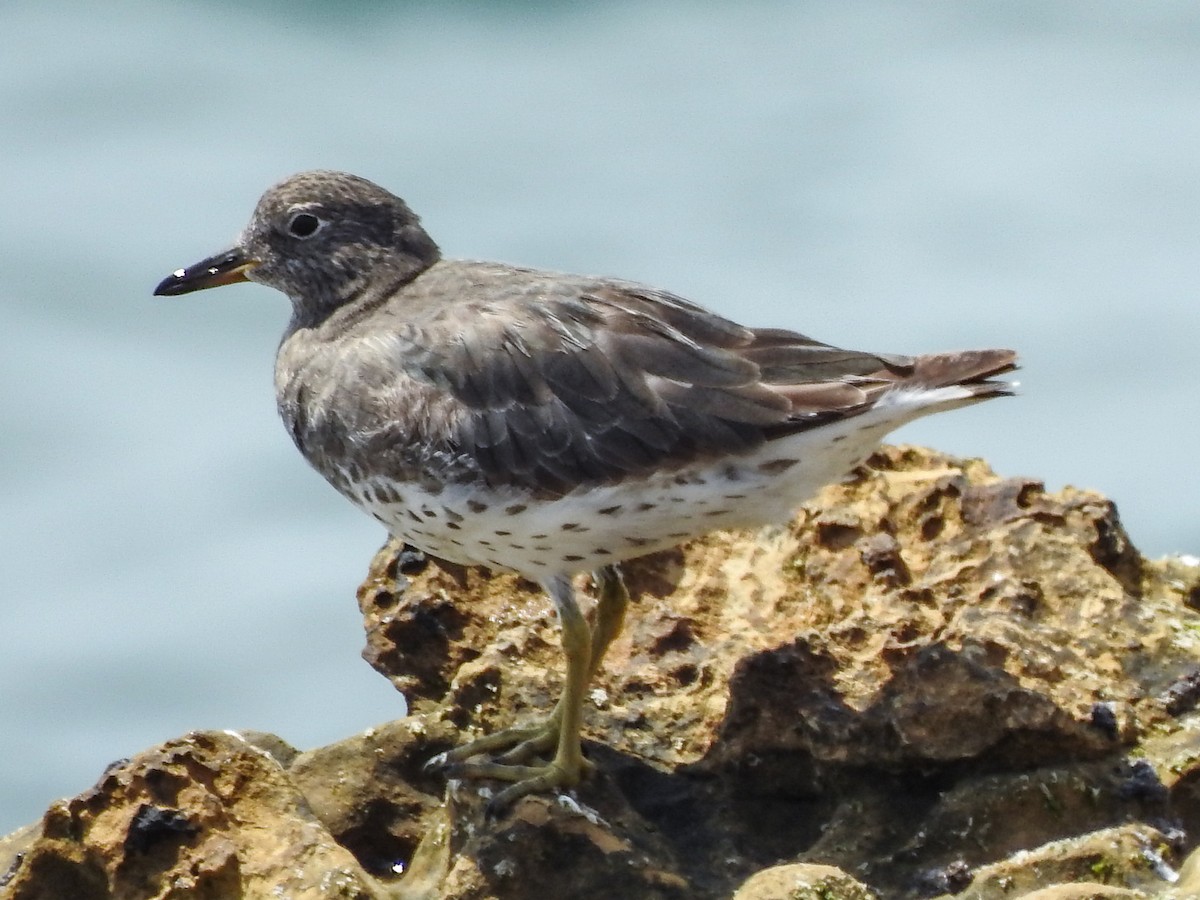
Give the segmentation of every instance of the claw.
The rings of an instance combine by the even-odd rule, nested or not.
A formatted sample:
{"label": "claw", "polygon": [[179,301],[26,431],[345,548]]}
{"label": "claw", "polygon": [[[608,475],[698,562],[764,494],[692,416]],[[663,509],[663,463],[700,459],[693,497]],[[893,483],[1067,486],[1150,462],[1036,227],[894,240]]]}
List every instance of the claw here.
{"label": "claw", "polygon": [[573,779],[569,773],[565,772],[554,763],[534,770],[535,774],[511,784],[496,794],[486,805],[485,816],[492,820],[496,819],[517,800],[529,794],[546,792],[573,787],[579,780],[578,772]]}

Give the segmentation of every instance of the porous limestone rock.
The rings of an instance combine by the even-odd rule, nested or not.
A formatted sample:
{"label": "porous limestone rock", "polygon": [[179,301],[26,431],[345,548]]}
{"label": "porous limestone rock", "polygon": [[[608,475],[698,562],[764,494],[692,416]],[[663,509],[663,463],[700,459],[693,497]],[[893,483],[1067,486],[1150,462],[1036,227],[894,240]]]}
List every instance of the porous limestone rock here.
{"label": "porous limestone rock", "polygon": [[879,900],[877,895],[839,869],[829,866],[801,863],[796,863],[771,867],[760,871],[745,882],[734,894],[732,900]]}
{"label": "porous limestone rock", "polygon": [[563,674],[558,629],[542,591],[518,579],[438,563],[392,543],[379,552],[358,595],[369,639],[364,656],[408,696],[410,717],[299,755],[262,735],[192,734],[112,767],[92,791],[52,806],[40,826],[0,840],[0,898],[335,897],[380,898],[678,898],[775,897],[797,873],[824,873],[814,896],[944,897],[1182,897],[1200,865],[1190,862],[1174,883],[1174,868],[1200,835],[1200,570],[1189,558],[1147,561],[1136,552],[1108,499],[1072,487],[1051,494],[1032,478],[1000,479],[978,460],[961,461],[914,448],[885,448],[849,482],[827,488],[785,527],[721,534],[625,566],[633,596],[627,626],[590,691],[584,748],[595,769],[571,795],[525,797],[494,822],[484,816],[488,784],[446,781],[421,769],[425,759],[471,736],[549,712]]}

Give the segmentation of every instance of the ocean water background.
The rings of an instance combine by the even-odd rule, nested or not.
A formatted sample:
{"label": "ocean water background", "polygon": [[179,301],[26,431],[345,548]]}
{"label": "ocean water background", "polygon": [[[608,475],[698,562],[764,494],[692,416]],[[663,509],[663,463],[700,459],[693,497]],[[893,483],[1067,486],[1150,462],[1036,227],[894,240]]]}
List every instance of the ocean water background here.
{"label": "ocean water background", "polygon": [[49,802],[90,786],[108,762],[198,727],[272,730],[302,748],[329,742],[401,713],[401,698],[365,664],[354,590],[383,534],[307,469],[274,417],[270,362],[288,303],[264,287],[241,286],[168,301],[149,296],[161,276],[224,246],[244,223],[263,188],[290,172],[319,166],[356,171],[406,196],[447,254],[634,278],[669,288],[745,322],[791,327],[835,343],[898,352],[1009,345],[1023,352],[1022,396],[908,426],[897,438],[989,460],[999,472],[1100,489],[1115,499],[1134,541],[1145,553],[1200,552],[1200,354],[1200,7],[1188,2],[746,2],[483,3],[81,2],[0,5],[0,559],[0,834],[38,817]]}

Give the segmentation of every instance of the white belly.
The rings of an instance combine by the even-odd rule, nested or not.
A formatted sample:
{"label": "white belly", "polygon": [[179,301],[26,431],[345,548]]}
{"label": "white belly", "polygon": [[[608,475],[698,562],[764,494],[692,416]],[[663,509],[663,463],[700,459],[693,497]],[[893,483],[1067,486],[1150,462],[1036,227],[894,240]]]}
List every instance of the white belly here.
{"label": "white belly", "polygon": [[875,449],[886,433],[913,416],[898,417],[894,407],[889,415],[872,412],[771,442],[752,454],[707,465],[574,492],[552,501],[538,500],[521,490],[491,490],[481,486],[450,486],[435,494],[418,486],[375,479],[360,486],[354,500],[386,526],[393,536],[447,561],[515,571],[537,582],[554,575],[568,575],[664,549],[714,530],[751,527],[788,520],[798,506],[823,485],[841,479]]}

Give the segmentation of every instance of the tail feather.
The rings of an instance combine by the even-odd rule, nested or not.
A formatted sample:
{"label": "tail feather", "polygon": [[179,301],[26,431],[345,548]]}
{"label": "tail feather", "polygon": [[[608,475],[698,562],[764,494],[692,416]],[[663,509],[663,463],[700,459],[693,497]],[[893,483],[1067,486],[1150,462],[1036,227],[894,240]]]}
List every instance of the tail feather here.
{"label": "tail feather", "polygon": [[1016,352],[1005,349],[991,349],[931,354],[914,358],[908,372],[894,379],[891,386],[875,397],[876,403],[897,407],[910,406],[911,418],[969,405],[995,397],[1014,395],[1017,384],[992,378],[1018,368]]}
{"label": "tail feather", "polygon": [[[874,357],[875,362],[884,364],[872,372],[789,384],[771,384],[770,388],[787,399],[791,408],[790,424],[805,418],[811,423],[827,419],[859,415],[885,398],[900,393],[915,393],[924,396],[924,403],[934,407],[961,405],[992,397],[1010,395],[1014,392],[1015,384],[992,378],[1017,369],[1017,354],[1008,348],[938,353],[915,357]],[[931,394],[940,395],[938,401]]]}
{"label": "tail feather", "polygon": [[939,353],[915,357],[912,370],[902,381],[913,386],[934,387],[959,386],[980,388],[979,393],[988,395],[1012,393],[1011,383],[989,381],[994,377],[1017,369],[1017,356],[1014,350],[1002,349],[989,349]]}

